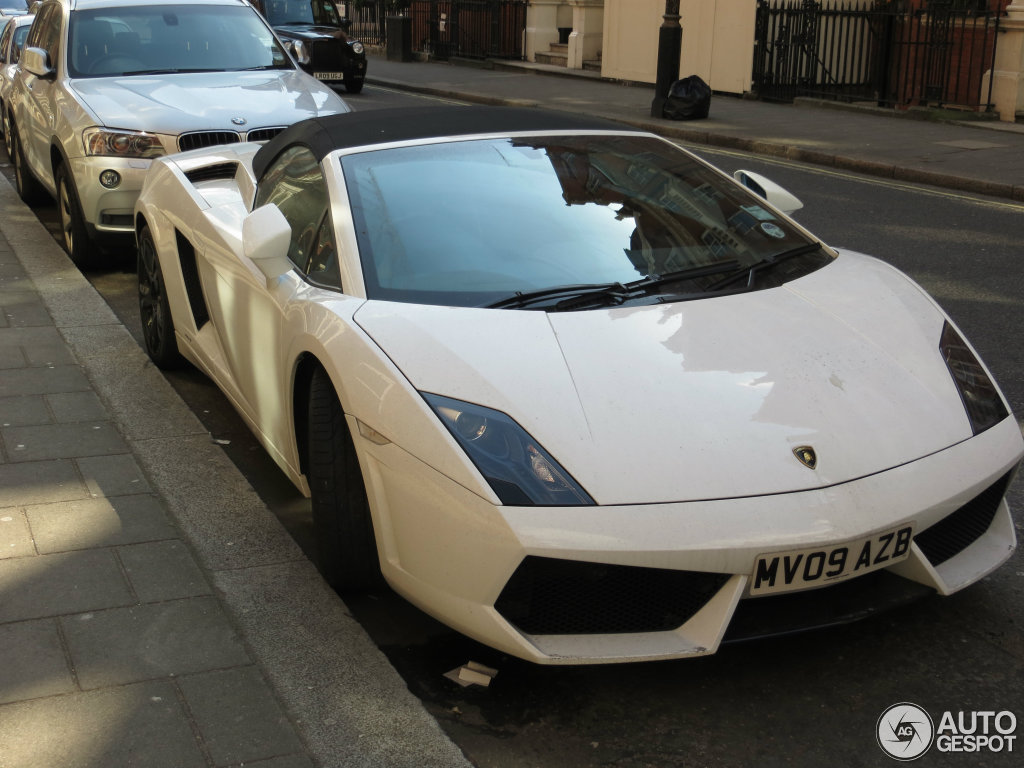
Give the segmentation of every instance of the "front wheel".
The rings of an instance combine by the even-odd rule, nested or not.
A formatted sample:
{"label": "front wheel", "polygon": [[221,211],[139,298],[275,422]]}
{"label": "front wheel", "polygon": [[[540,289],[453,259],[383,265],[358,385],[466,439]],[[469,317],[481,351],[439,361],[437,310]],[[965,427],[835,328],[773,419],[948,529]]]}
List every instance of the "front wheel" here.
{"label": "front wheel", "polygon": [[20,198],[29,206],[40,204],[48,197],[45,189],[35,177],[28,166],[21,140],[15,126],[10,126],[12,150],[11,158],[14,170],[16,188]]}
{"label": "front wheel", "polygon": [[182,366],[184,359],[178,350],[175,332],[164,280],[152,234],[148,226],[144,226],[139,234],[137,267],[139,308],[145,349],[151,360],[161,369],[170,370]]}
{"label": "front wheel", "polygon": [[12,163],[14,160],[14,150],[12,138],[12,125],[10,117],[10,113],[8,109],[4,108],[2,117],[5,148]]}
{"label": "front wheel", "polygon": [[56,169],[55,180],[64,247],[73,262],[81,268],[91,266],[96,260],[97,252],[88,232],[75,187],[67,167],[62,163]]}
{"label": "front wheel", "polygon": [[382,580],[371,515],[356,452],[341,406],[329,377],[323,369],[317,369],[310,382],[308,417],[308,479],[311,492],[313,516],[318,541],[320,570],[329,584],[340,592],[362,592],[380,584]]}

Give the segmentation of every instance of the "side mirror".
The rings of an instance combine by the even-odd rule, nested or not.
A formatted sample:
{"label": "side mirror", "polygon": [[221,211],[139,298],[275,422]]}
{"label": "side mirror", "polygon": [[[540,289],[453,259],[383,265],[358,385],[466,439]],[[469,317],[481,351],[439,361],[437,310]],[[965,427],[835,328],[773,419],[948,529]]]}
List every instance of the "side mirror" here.
{"label": "side mirror", "polygon": [[295,266],[287,257],[292,235],[290,224],[275,204],[267,204],[250,213],[242,222],[242,243],[244,255],[255,263],[268,280],[272,280],[292,270]]}
{"label": "side mirror", "polygon": [[24,48],[21,59],[21,65],[25,70],[31,74],[41,78],[45,78],[54,74],[54,70],[49,65],[48,59],[49,59],[48,53],[43,49],[35,47]]}
{"label": "side mirror", "polygon": [[790,215],[803,207],[802,202],[784,188],[761,175],[750,171],[738,170],[732,175],[739,183],[767,201],[767,202],[787,215]]}

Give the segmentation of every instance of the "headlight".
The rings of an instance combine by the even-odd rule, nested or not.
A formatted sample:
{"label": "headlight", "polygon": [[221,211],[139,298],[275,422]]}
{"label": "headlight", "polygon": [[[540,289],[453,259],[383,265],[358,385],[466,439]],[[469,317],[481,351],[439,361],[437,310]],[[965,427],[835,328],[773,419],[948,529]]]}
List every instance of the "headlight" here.
{"label": "headlight", "polygon": [[357,41],[351,43],[351,46],[354,53],[359,54],[363,54],[364,50],[364,47],[362,43]]}
{"label": "headlight", "polygon": [[287,43],[296,59],[300,65],[307,65],[310,63],[311,59],[308,48],[304,42],[300,40],[294,40]]}
{"label": "headlight", "polygon": [[996,387],[985,371],[980,362],[953,326],[945,322],[940,343],[941,353],[957,386],[974,434],[977,435],[1001,421],[1008,416],[1008,412]]}
{"label": "headlight", "polygon": [[143,132],[112,130],[101,128],[89,128],[83,134],[86,155],[140,158],[153,158],[165,154],[159,138],[155,135]]}
{"label": "headlight", "polygon": [[484,407],[428,393],[421,393],[465,451],[504,505],[515,506],[574,506],[595,504],[590,496],[525,430],[506,414]]}

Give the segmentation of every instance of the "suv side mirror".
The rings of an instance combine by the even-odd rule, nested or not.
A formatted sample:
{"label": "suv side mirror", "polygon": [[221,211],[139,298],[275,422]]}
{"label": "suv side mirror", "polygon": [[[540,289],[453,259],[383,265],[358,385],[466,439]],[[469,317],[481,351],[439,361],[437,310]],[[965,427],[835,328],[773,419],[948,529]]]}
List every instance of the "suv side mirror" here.
{"label": "suv side mirror", "polygon": [[35,47],[27,47],[22,53],[20,63],[22,67],[31,74],[41,78],[45,78],[55,75],[55,70],[49,64],[49,54],[43,49]]}
{"label": "suv side mirror", "polygon": [[251,212],[242,222],[242,245],[244,255],[255,263],[268,280],[272,280],[292,270],[295,266],[287,256],[291,241],[291,226],[278,207],[274,204],[267,204]]}
{"label": "suv side mirror", "polygon": [[744,170],[736,170],[732,176],[745,187],[764,199],[770,204],[788,216],[803,207],[802,202],[784,188],[759,174]]}

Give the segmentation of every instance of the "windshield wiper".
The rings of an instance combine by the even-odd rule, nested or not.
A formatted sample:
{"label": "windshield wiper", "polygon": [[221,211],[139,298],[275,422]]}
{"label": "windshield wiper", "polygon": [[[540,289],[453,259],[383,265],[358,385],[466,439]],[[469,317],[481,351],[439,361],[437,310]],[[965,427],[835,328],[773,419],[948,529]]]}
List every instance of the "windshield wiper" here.
{"label": "windshield wiper", "polygon": [[221,72],[226,70],[216,68],[163,68],[159,69],[151,69],[127,71],[119,74],[122,76],[145,75],[156,74],[171,74],[194,73]]}
{"label": "windshield wiper", "polygon": [[617,288],[626,290],[619,282],[598,285],[589,285],[585,284],[577,285],[559,286],[525,292],[519,291],[510,296],[487,305],[485,307],[495,309],[502,308],[524,308],[539,301],[556,298],[563,295],[588,295],[596,292],[599,293]]}
{"label": "windshield wiper", "polygon": [[654,289],[669,284],[734,271],[739,264],[737,260],[728,260],[657,275],[651,275],[625,284],[618,282],[604,284],[559,286],[528,292],[518,292],[514,295],[490,304],[487,308],[524,308],[536,303],[566,297],[545,308],[555,311],[567,311],[595,304],[603,306],[621,304],[628,300],[647,295]]}
{"label": "windshield wiper", "polygon": [[716,291],[723,287],[731,284],[744,277],[747,278],[746,290],[752,289],[755,277],[758,273],[788,260],[821,250],[821,243],[810,243],[763,258],[751,265],[743,267],[708,286],[708,291]]}

